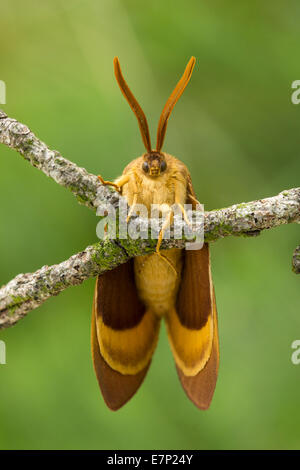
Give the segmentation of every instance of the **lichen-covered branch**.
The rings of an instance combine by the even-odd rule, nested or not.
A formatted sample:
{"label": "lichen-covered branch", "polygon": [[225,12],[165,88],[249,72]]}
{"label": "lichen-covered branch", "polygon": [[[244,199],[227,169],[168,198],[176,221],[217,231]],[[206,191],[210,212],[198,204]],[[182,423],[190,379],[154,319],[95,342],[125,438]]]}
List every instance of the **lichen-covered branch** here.
{"label": "lichen-covered branch", "polygon": [[19,274],[5,286],[0,289],[0,328],[6,328],[13,325],[30,311],[36,308],[51,296],[55,296],[68,287],[79,284],[90,277],[99,274],[107,269],[118,265],[125,261],[129,258],[125,251],[118,247],[112,242],[100,242],[96,244],[88,247],[83,251],[70,257],[69,259],[59,264],[51,266],[44,266],[34,273]]}
{"label": "lichen-covered branch", "polygon": [[[156,242],[149,234],[148,239],[106,239],[86,248],[85,250],[54,266],[45,266],[34,273],[20,274],[0,289],[0,329],[14,325],[30,311],[36,308],[49,298],[71,286],[80,284],[87,279],[114,268],[132,257],[150,253],[155,250]],[[71,190],[80,202],[93,209],[98,209],[108,204],[118,208],[120,197],[117,192],[101,184],[95,175],[89,174],[86,170],[63,158],[58,152],[51,150],[42,142],[24,125],[8,117],[0,110],[0,142],[16,150],[34,166],[63,186]],[[230,235],[237,236],[257,236],[262,230],[270,229],[283,224],[300,223],[300,188],[293,188],[282,192],[275,196],[246,203],[237,204],[227,208],[204,213],[204,236],[208,243]],[[186,240],[183,236],[179,241],[172,238],[163,241],[162,250],[173,247],[184,248]],[[293,256],[293,272],[300,273],[299,246]],[[148,219],[143,219],[133,216],[131,222],[142,227],[148,224]],[[199,222],[194,224],[195,232],[199,234],[203,228],[200,216]],[[182,228],[186,228],[184,221],[180,221]]]}
{"label": "lichen-covered branch", "polygon": [[[53,266],[45,266],[34,273],[20,274],[6,285],[0,289],[0,329],[13,325],[30,311],[37,307],[50,297],[71,286],[79,284],[85,280],[112,269],[125,262],[131,257],[150,253],[155,250],[156,240],[148,239],[118,239],[112,240],[105,240],[88,247],[82,252],[74,255],[66,261]],[[214,241],[229,235],[242,236],[249,236],[258,235],[262,230],[293,222],[300,222],[300,188],[295,188],[273,197],[232,206],[227,208],[205,213],[204,218],[205,241]],[[167,249],[173,247],[183,248],[185,244],[185,239],[175,240],[171,238],[163,241],[162,248]],[[299,273],[299,246],[293,257],[294,271]],[[133,218],[134,223],[139,223],[141,227],[149,221]],[[195,224],[195,231],[201,231],[201,222],[200,225]],[[182,227],[186,227],[183,220]]]}
{"label": "lichen-covered branch", "polygon": [[[138,240],[138,242],[133,240],[114,240],[106,239],[87,247],[85,250],[72,256],[67,260],[52,266],[45,266],[33,273],[19,274],[6,285],[0,288],[0,329],[6,328],[15,324],[29,312],[37,307],[50,297],[57,295],[68,287],[80,284],[88,278],[96,276],[114,268],[127,261],[132,257],[138,254],[148,254],[154,251],[156,246],[157,240]],[[168,240],[165,244],[166,247],[170,247],[177,245],[183,248],[185,240]]]}
{"label": "lichen-covered branch", "polygon": [[292,267],[293,271],[297,274],[300,274],[300,244],[295,250],[293,256],[292,263]]}
{"label": "lichen-covered branch", "polygon": [[227,208],[222,209],[205,213],[205,220],[204,224],[205,230],[205,237],[207,241],[213,241],[229,235],[242,236],[247,236],[258,235],[262,230],[273,228],[282,224],[295,223],[300,223],[300,188],[294,188],[292,189],[283,191],[276,196],[262,199],[245,203],[236,204]]}

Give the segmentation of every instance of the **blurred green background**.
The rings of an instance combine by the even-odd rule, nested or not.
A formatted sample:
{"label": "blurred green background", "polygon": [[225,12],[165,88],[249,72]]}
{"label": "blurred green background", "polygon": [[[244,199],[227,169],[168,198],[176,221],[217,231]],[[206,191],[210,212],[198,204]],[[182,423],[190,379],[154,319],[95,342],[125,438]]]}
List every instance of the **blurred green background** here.
{"label": "blurred green background", "polygon": [[[122,96],[113,76],[112,59],[118,54],[126,78],[147,114],[153,139],[162,107],[191,55],[196,56],[197,62],[192,79],[170,120],[164,150],[182,159],[189,167],[198,196],[208,210],[273,195],[285,189],[299,186],[300,160],[300,107],[291,103],[291,83],[300,77],[299,44],[299,2],[269,1],[203,1],[141,2],[136,0],[10,1],[1,0],[0,78],[7,84],[7,104],[1,106],[9,115],[25,123],[47,144],[92,173],[101,173],[107,180],[118,176],[128,162],[144,151],[136,120]],[[218,304],[221,353],[220,375],[210,411],[201,412],[187,399],[179,384],[164,328],[147,378],[136,396],[120,411],[113,413],[106,408],[99,392],[90,357],[90,317],[94,283],[93,279],[48,301],[13,328],[0,333],[7,346],[7,365],[0,365],[0,448],[5,449],[143,449],[185,449],[300,448],[300,367],[291,363],[291,342],[300,338],[299,279],[291,270],[292,253],[299,241],[299,226],[281,226],[254,239],[227,238],[212,245],[212,265]],[[93,212],[78,204],[73,196],[26,162],[15,152],[2,145],[0,149],[1,228],[0,235],[0,284],[4,284],[17,274],[62,261],[96,240],[96,218]]]}

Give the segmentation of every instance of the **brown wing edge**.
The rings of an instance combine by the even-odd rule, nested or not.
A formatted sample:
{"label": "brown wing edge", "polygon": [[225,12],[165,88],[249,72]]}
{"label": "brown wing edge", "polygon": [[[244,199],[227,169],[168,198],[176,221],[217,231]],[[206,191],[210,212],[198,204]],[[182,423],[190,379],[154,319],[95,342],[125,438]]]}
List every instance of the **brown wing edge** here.
{"label": "brown wing edge", "polygon": [[[189,399],[201,410],[207,410],[211,403],[214,393],[218,376],[219,362],[219,342],[218,327],[217,312],[214,288],[211,286],[212,297],[213,321],[213,340],[211,354],[204,368],[194,376],[186,376],[175,363],[178,375],[182,386]],[[196,193],[195,193],[190,174],[187,178],[188,184],[187,203],[192,204],[193,209],[196,209]],[[210,281],[212,284],[211,272],[210,274]],[[208,243],[203,245],[208,248]],[[209,271],[210,269],[210,260],[209,262]]]}
{"label": "brown wing edge", "polygon": [[212,351],[209,359],[204,368],[195,376],[185,376],[176,364],[176,367],[181,384],[188,398],[201,410],[207,410],[211,403],[214,393],[218,376],[219,360],[219,343],[218,332],[217,313],[215,297],[215,293],[213,291],[213,319],[214,329]]}
{"label": "brown wing edge", "polygon": [[142,383],[145,377],[151,363],[151,360],[146,367],[135,375],[124,375],[112,369],[105,361],[101,355],[97,336],[96,323],[95,301],[95,297],[94,297],[91,328],[91,344],[93,365],[102,395],[106,404],[111,410],[115,411],[119,409],[129,401],[136,392]]}

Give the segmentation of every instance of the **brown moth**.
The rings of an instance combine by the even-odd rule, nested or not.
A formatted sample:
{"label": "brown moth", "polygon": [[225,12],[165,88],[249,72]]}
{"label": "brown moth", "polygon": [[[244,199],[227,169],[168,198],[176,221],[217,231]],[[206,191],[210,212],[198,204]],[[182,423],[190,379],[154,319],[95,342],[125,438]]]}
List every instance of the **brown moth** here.
{"label": "brown moth", "polygon": [[137,118],[146,152],[126,166],[121,176],[113,184],[98,177],[105,184],[112,184],[126,199],[130,207],[128,221],[137,204],[144,204],[150,212],[151,204],[158,204],[171,209],[164,212],[164,223],[158,239],[156,253],[144,256],[139,256],[97,278],[93,305],[92,324],[92,354],[95,372],[106,404],[111,410],[117,410],[131,398],[140,386],[148,370],[157,343],[161,319],[165,320],[171,347],[180,381],[187,395],[198,408],[207,410],[212,399],[218,374],[219,352],[216,304],[210,266],[209,246],[206,242],[201,250],[189,250],[179,249],[159,250],[165,229],[172,223],[172,205],[177,204],[188,222],[183,204],[189,203],[196,207],[197,201],[187,167],[178,159],[162,151],[168,120],[173,108],[189,81],[195,64],[195,58],[191,57],[184,73],[163,108],[158,125],[156,149],[152,149],[147,120],[140,106],[128,86],[122,74],[118,58],[114,58],[114,72],[121,90]]}

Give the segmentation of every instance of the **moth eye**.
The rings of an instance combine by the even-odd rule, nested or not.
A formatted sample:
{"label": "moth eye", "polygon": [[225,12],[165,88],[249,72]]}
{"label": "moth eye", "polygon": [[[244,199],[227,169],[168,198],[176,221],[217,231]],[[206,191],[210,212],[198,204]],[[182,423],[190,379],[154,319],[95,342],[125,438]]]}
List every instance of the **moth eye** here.
{"label": "moth eye", "polygon": [[142,166],[143,171],[146,173],[150,172],[149,171],[149,164],[146,162],[144,162]]}
{"label": "moth eye", "polygon": [[162,172],[166,170],[167,166],[166,162],[164,161],[166,160],[162,160],[160,165],[160,169]]}

